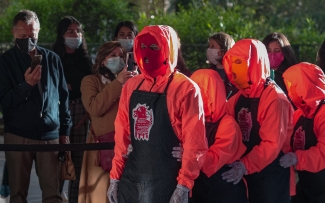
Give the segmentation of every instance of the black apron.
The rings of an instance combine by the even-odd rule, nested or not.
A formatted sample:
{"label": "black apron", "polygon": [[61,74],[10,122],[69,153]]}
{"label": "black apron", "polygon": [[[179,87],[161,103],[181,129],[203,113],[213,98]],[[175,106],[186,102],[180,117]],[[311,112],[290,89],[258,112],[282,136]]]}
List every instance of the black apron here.
{"label": "black apron", "polygon": [[[247,203],[246,191],[246,187],[244,182],[242,179],[238,184],[234,185],[232,182],[228,182],[223,180],[221,174],[231,169],[228,165],[225,165],[209,178],[201,170],[199,177],[195,180],[194,185],[192,192],[192,197],[190,202],[193,203]],[[206,133],[209,149],[215,142],[215,136],[221,120],[224,117],[221,117],[218,121],[214,123],[210,122],[205,122]]]}
{"label": "black apron", "polygon": [[[292,197],[291,203],[296,203],[300,202],[309,203],[325,203],[325,169],[324,169],[316,173],[305,171],[298,171],[299,180],[296,187],[296,196]],[[316,146],[318,141],[313,130],[314,124],[314,118],[308,118],[301,116],[297,122],[294,128],[294,132],[291,138],[291,145],[294,152],[298,150],[307,150],[311,147]],[[315,115],[324,103],[323,100],[319,105],[315,112]]]}
{"label": "black apron", "polygon": [[173,74],[169,79],[166,87],[163,93],[157,93],[138,90],[144,80],[139,85],[136,90],[132,93],[130,100],[129,111],[131,139],[133,150],[130,154],[125,166],[119,185],[118,194],[118,203],[168,203],[176,187],[178,173],[181,167],[181,162],[172,156],[173,147],[179,146],[180,142],[172,127],[168,112],[166,97],[167,89],[173,78]]}
{"label": "black apron", "polygon": [[[289,201],[290,168],[284,168],[279,165],[279,158],[285,154],[281,151],[278,156],[274,161],[259,172],[244,176],[247,182],[248,194],[248,198],[250,203],[288,203]],[[243,156],[247,154],[252,150],[254,146],[259,145],[261,141],[259,134],[260,125],[257,120],[258,113],[258,109],[260,98],[245,98],[242,94],[238,100],[235,106],[235,113],[236,119],[241,129],[243,138],[243,142],[247,148],[246,152]],[[264,91],[268,85],[271,80],[265,83]]]}

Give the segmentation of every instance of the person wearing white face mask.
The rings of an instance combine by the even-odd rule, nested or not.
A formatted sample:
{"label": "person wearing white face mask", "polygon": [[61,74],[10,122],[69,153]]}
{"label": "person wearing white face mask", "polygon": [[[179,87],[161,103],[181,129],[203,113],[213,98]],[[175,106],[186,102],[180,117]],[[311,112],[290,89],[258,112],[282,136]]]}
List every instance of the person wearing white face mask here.
{"label": "person wearing white face mask", "polygon": [[120,21],[115,28],[114,33],[114,39],[115,41],[119,41],[124,49],[128,52],[130,53],[128,59],[127,64],[131,70],[133,66],[133,70],[138,70],[138,67],[134,59],[133,50],[134,38],[137,36],[138,32],[137,27],[133,22],[129,21]]}
{"label": "person wearing white face mask", "polygon": [[136,26],[133,22],[129,21],[121,21],[123,22],[119,22],[116,27],[114,33],[114,40],[119,41],[124,48],[125,48],[127,52],[133,52],[133,47],[134,39],[138,33],[137,27]]}
{"label": "person wearing white face mask", "polygon": [[[138,72],[131,72],[126,70],[125,60],[126,56],[126,52],[120,43],[116,41],[111,41],[105,43],[100,47],[93,66],[92,68],[93,74],[85,77],[84,78],[81,83],[82,102],[90,116],[91,122],[91,130],[86,143],[94,143],[103,139],[113,141],[115,132],[114,122],[117,112],[122,87],[128,79],[132,78]],[[84,156],[80,181],[78,203],[88,203],[95,202],[108,203],[108,199],[103,197],[109,186],[109,171],[103,165],[99,166],[100,158],[98,160],[98,151],[85,151]],[[108,156],[104,159],[111,159],[112,157]],[[112,149],[110,154],[114,154]]]}
{"label": "person wearing white face mask", "polygon": [[106,68],[107,68],[116,76],[125,66],[126,65],[123,59],[118,56],[117,57],[113,57],[108,59],[105,64]]}
{"label": "person wearing white face mask", "polygon": [[[62,63],[66,80],[68,85],[69,93],[69,110],[70,110],[74,126],[70,136],[71,143],[85,143],[89,127],[89,122],[85,115],[87,115],[81,101],[81,95],[80,88],[81,80],[87,75],[91,74],[92,61],[89,55],[84,37],[81,23],[75,18],[71,16],[66,16],[60,20],[57,26],[57,36],[53,48],[54,52],[60,56]],[[82,162],[83,158],[83,151],[71,151],[71,157],[74,164],[76,176],[76,180],[71,180],[69,186],[69,191],[68,198],[70,203],[78,203],[78,198],[79,182]],[[65,198],[64,192],[62,193],[62,189],[65,181],[60,181],[60,191]]]}
{"label": "person wearing white face mask", "polygon": [[207,58],[210,65],[210,67],[209,68],[214,70],[218,72],[222,79],[224,83],[226,90],[226,94],[227,100],[239,90],[231,84],[228,79],[225,73],[224,68],[222,63],[222,59],[225,54],[235,43],[234,39],[229,35],[223,32],[219,32],[212,35],[208,38],[209,40],[209,46],[206,53]]}

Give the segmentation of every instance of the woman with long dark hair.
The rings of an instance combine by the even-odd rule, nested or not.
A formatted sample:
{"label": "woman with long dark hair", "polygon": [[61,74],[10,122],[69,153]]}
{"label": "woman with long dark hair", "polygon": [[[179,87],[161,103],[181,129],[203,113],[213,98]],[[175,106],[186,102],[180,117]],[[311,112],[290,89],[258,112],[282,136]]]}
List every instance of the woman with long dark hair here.
{"label": "woman with long dark hair", "polygon": [[129,21],[120,21],[115,28],[114,35],[114,39],[115,41],[119,41],[124,48],[127,52],[131,52],[133,51],[133,47],[134,39],[138,33],[138,31],[137,27],[133,22]]}
{"label": "woman with long dark hair", "polygon": [[[81,82],[84,76],[91,74],[91,70],[92,64],[90,56],[88,54],[87,47],[83,32],[81,23],[75,18],[71,16],[66,16],[60,20],[57,26],[57,35],[55,43],[53,45],[53,51],[60,56],[64,70],[64,74],[66,79],[69,91],[69,108],[74,126],[71,131],[70,138],[71,143],[85,143],[87,135],[89,123],[85,116],[86,112],[82,104],[80,88]],[[69,184],[69,203],[78,203],[79,184],[81,168],[83,157],[83,151],[72,151],[71,154],[72,159],[75,168],[76,180],[71,180]],[[64,182],[61,182],[61,193],[63,185]]]}
{"label": "woman with long dark hair", "polygon": [[269,34],[263,39],[262,43],[266,46],[270,63],[270,67],[274,72],[274,80],[276,83],[285,93],[288,97],[288,92],[284,83],[282,75],[289,67],[294,65],[298,63],[293,50],[288,39],[287,38],[284,34],[278,32],[274,32]]}

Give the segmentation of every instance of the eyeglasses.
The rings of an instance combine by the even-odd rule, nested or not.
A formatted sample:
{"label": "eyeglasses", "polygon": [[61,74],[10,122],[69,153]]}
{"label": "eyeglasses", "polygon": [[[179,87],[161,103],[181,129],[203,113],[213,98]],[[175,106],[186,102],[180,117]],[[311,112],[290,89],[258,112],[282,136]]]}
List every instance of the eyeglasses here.
{"label": "eyeglasses", "polygon": [[80,35],[84,33],[85,32],[80,29],[75,30],[71,29],[69,29],[65,32],[68,34],[72,34],[77,33],[75,34]]}

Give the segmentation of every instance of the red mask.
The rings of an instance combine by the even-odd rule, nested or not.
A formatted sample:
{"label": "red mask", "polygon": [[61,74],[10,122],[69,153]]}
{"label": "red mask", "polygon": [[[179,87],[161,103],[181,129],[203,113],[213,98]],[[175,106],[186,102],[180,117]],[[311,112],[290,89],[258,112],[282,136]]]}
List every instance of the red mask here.
{"label": "red mask", "polygon": [[154,77],[165,74],[168,67],[166,64],[167,59],[166,58],[165,59],[161,50],[161,45],[158,44],[158,42],[153,35],[152,35],[148,33],[140,36],[137,42],[140,49],[140,66],[142,63],[142,66],[144,70],[149,76]]}
{"label": "red mask", "polygon": [[270,68],[275,68],[279,67],[281,63],[282,63],[284,59],[284,55],[280,52],[276,53],[269,53],[268,55],[270,62]]}

